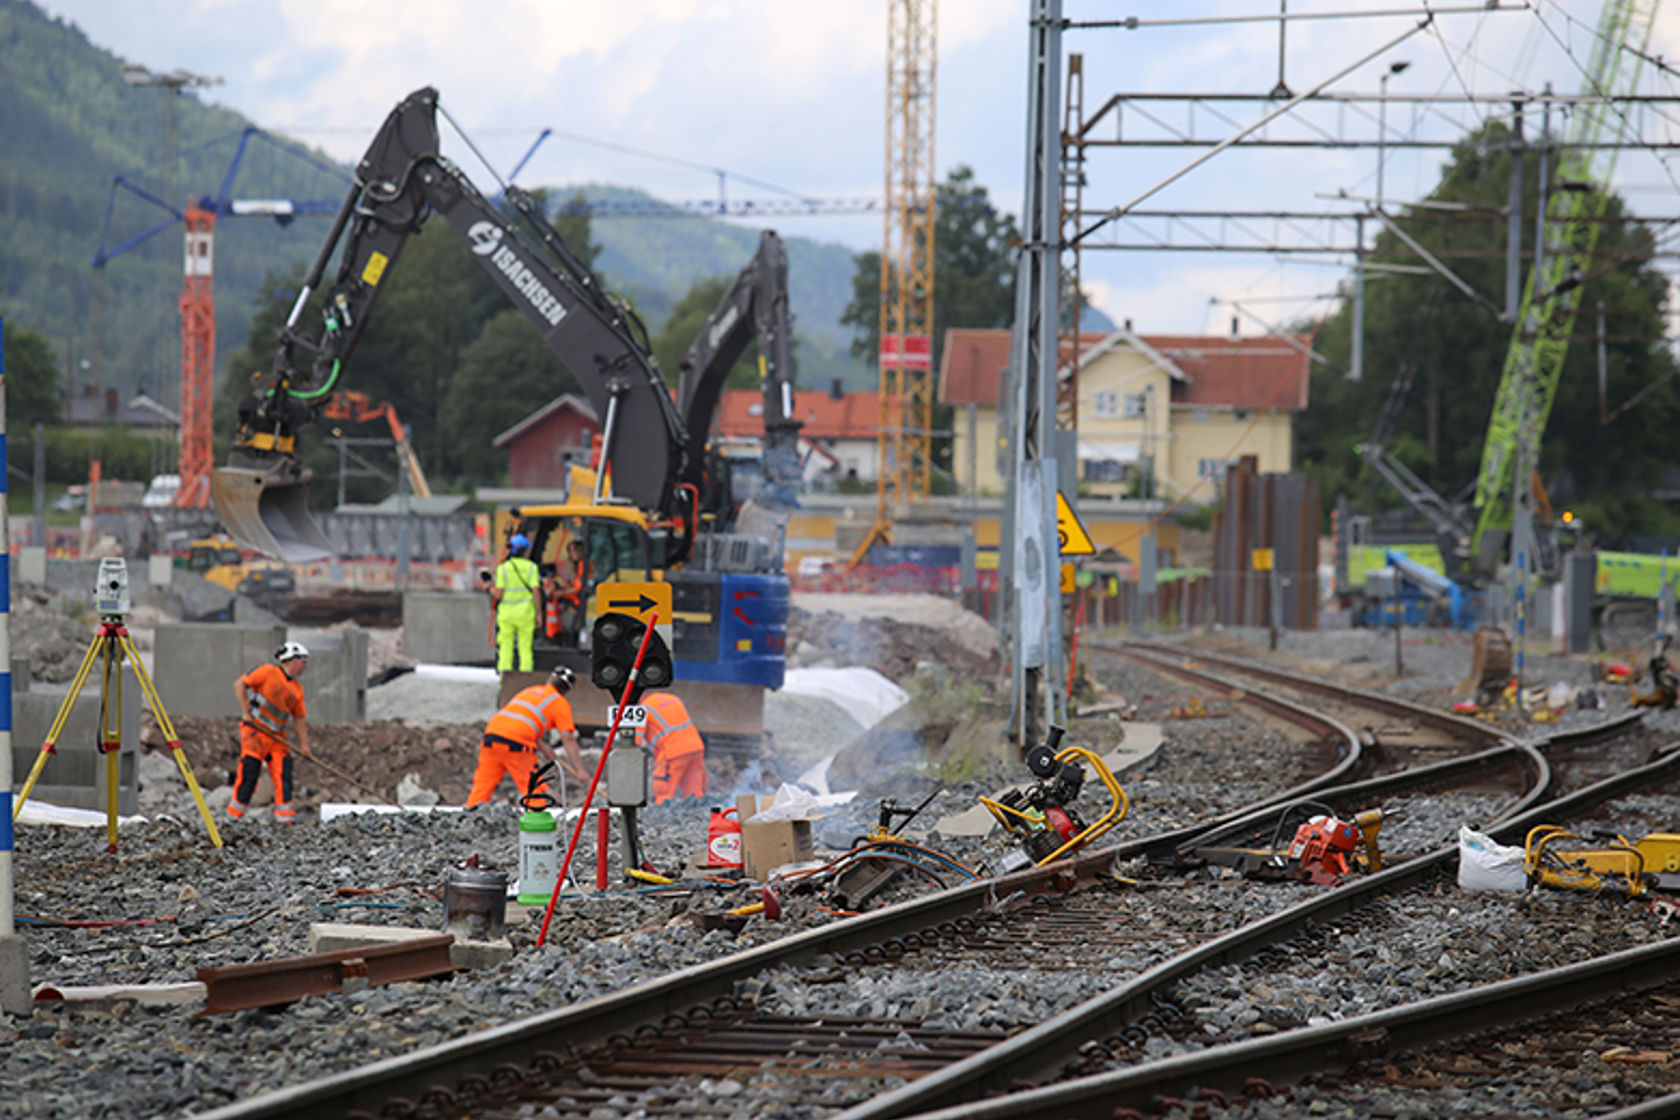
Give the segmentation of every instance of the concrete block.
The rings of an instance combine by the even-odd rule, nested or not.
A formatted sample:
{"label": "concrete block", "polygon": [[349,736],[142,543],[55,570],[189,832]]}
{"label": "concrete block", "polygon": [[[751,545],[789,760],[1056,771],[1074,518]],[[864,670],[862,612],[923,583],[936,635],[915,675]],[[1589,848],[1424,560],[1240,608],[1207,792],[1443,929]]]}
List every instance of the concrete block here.
{"label": "concrete block", "polygon": [[[97,666],[81,691],[56,742],[56,752],[48,757],[31,798],[70,808],[102,810],[106,807],[106,760],[97,747],[100,736],[101,678]],[[27,692],[14,688],[12,755],[14,788],[20,791],[68,694],[68,685],[39,685]],[[139,811],[136,780],[139,750],[140,714],[145,699],[131,665],[125,662],[121,682],[121,712],[118,728],[122,746],[118,753],[118,814],[130,815]]]}
{"label": "concrete block", "polygon": [[[404,943],[435,936],[436,930],[406,928],[347,923],[310,923],[309,950],[312,954]],[[480,968],[493,967],[512,959],[514,952],[511,942],[505,938],[489,941],[471,940],[458,936],[451,950],[452,961],[459,968]]]}
{"label": "concrete block", "polygon": [[493,663],[494,651],[487,641],[490,618],[489,597],[480,591],[456,592],[408,591],[403,595],[403,654],[414,661],[450,664]]}
{"label": "concrete block", "polygon": [[511,942],[505,938],[488,941],[470,940],[457,936],[456,942],[450,948],[452,962],[457,968],[472,969],[495,967],[512,959],[515,953]]}
{"label": "concrete block", "polygon": [[0,1012],[15,1016],[28,1016],[32,1010],[32,994],[29,973],[29,953],[24,937],[14,933],[0,934]]}
{"label": "concrete block", "polygon": [[299,682],[304,686],[310,722],[358,722],[366,718],[366,698],[369,637],[366,631],[356,627],[348,627],[334,633],[309,638],[310,659],[308,668]]}
{"label": "concrete block", "polygon": [[309,930],[309,953],[323,953],[351,949],[376,947],[413,941],[434,936],[440,931],[434,930],[352,923],[311,922]]}
{"label": "concrete block", "polygon": [[[274,651],[286,640],[286,629],[280,625],[250,627],[212,623],[160,624],[156,629],[153,658],[153,676],[165,708],[170,714],[240,718],[233,686],[237,676],[273,658]],[[313,713],[314,696],[306,677],[305,688]],[[312,657],[310,673],[316,668]]]}
{"label": "concrete block", "polygon": [[19,550],[18,558],[17,579],[19,583],[34,586],[44,586],[47,581],[47,565],[46,550],[39,546],[27,546]]}
{"label": "concrete block", "polygon": [[159,589],[171,588],[173,577],[173,558],[167,553],[151,555],[147,560],[146,578],[147,586]]}

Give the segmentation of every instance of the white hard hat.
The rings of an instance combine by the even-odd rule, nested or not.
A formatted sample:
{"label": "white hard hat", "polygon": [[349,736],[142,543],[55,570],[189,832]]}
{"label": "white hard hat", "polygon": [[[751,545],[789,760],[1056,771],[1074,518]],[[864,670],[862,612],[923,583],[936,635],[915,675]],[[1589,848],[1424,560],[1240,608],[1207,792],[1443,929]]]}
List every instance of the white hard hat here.
{"label": "white hard hat", "polygon": [[308,659],[309,651],[302,643],[294,641],[288,641],[276,651],[275,657],[278,662],[283,663],[296,659]]}

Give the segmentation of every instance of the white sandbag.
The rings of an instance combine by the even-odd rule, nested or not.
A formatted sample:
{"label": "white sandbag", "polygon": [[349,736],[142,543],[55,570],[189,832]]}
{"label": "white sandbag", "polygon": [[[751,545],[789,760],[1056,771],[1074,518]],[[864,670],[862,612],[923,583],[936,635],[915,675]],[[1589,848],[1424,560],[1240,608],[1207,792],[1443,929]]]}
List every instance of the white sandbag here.
{"label": "white sandbag", "polygon": [[1499,844],[1490,837],[1467,826],[1462,826],[1459,835],[1460,864],[1457,883],[1462,890],[1522,893],[1529,887],[1524,866],[1524,853],[1522,849]]}

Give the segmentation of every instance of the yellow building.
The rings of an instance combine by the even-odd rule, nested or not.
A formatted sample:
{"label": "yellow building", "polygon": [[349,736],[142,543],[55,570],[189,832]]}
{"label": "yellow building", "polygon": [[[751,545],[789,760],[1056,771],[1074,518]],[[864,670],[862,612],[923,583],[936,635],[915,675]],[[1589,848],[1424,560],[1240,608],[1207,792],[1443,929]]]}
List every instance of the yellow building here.
{"label": "yellow building", "polygon": [[[1140,481],[1153,474],[1156,497],[1204,502],[1213,499],[1227,463],[1252,454],[1261,472],[1290,472],[1293,468],[1292,420],[1308,404],[1308,336],[1268,337],[1141,336],[1125,329],[1106,335],[1086,334],[1078,388],[1079,492],[1105,498],[1138,495]],[[953,468],[964,493],[1002,494],[1010,450],[998,428],[998,401],[1010,348],[1009,330],[952,329],[946,333],[938,399],[954,408]]]}

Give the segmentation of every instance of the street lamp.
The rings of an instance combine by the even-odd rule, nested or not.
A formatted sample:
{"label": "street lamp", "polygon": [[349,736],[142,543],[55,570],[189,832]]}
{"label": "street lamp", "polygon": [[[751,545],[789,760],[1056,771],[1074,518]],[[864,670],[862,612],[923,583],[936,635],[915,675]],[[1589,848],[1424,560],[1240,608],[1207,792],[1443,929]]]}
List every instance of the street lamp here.
{"label": "street lamp", "polygon": [[1380,210],[1383,204],[1386,130],[1386,91],[1388,79],[1392,76],[1404,72],[1410,65],[1409,59],[1392,62],[1387,71],[1380,76],[1378,152],[1378,162],[1376,192],[1376,207]]}

